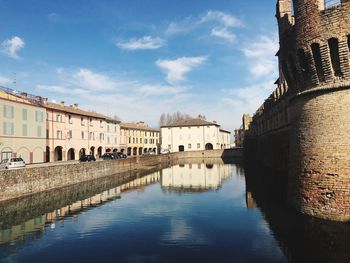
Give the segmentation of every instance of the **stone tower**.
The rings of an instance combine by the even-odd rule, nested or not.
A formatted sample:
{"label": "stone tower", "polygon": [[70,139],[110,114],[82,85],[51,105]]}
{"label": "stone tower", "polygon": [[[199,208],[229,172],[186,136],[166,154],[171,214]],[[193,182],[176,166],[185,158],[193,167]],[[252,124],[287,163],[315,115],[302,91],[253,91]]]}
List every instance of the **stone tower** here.
{"label": "stone tower", "polygon": [[280,81],[286,81],[291,98],[289,109],[291,127],[290,134],[290,151],[288,183],[288,201],[301,212],[321,218],[344,221],[350,220],[350,0],[341,0],[338,4],[331,7],[326,5],[331,1],[317,0],[278,0],[276,17],[278,21],[280,42],[279,59]]}

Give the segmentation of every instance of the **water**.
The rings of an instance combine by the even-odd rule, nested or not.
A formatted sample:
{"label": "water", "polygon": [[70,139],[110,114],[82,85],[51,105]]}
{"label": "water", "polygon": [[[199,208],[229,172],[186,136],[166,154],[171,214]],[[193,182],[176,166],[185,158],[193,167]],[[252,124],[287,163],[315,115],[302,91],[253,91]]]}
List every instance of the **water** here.
{"label": "water", "polygon": [[[261,171],[245,172],[240,164],[224,164],[222,160],[211,160],[208,164],[201,160],[195,160],[142,174],[127,175],[120,179],[112,177],[34,196],[0,205],[0,262],[306,262],[350,262],[350,234],[349,225],[322,221],[299,215],[292,210],[288,209],[282,199],[277,198],[275,180],[269,180]],[[282,182],[278,189],[284,188]]]}

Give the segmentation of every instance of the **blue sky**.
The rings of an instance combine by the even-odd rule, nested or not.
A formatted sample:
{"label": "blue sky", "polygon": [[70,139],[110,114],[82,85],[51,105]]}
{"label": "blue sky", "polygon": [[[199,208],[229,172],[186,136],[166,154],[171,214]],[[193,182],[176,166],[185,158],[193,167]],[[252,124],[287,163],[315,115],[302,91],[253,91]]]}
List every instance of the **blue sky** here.
{"label": "blue sky", "polygon": [[[2,22],[0,26],[0,85],[46,97],[51,101],[65,101],[66,105],[77,103],[83,108],[100,112],[111,116],[117,115],[124,121],[144,121],[152,125],[158,125],[160,113],[180,111],[195,116],[199,114],[205,115],[209,121],[216,120],[225,128],[231,130],[240,126],[242,113],[252,113],[274,89],[274,82],[277,77],[277,61],[274,55],[278,50],[277,27],[275,19],[275,0],[253,0],[249,1],[225,0],[178,0],[174,1],[156,0],[77,0],[73,1],[15,0],[0,0],[0,15]],[[15,73],[17,84],[13,84]]]}

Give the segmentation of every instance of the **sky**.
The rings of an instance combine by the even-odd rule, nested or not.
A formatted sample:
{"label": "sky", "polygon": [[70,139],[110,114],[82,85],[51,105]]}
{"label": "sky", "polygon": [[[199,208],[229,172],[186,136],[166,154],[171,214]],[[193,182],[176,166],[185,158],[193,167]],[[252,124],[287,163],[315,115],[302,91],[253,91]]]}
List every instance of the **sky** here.
{"label": "sky", "polygon": [[78,103],[81,108],[112,116],[117,115],[122,121],[129,122],[143,121],[152,126],[157,126],[161,113],[171,113],[179,111],[193,116],[204,115],[208,121],[216,121],[224,128],[230,130],[240,127],[242,115],[246,113],[253,114],[275,88],[274,83],[278,76],[276,53],[278,49],[277,24],[275,17],[275,0],[253,0],[249,1],[227,0],[178,0],[174,1],[158,0],[64,0],[57,1],[37,0],[0,0],[0,85],[18,90],[45,97],[54,102],[64,101],[66,105]]}

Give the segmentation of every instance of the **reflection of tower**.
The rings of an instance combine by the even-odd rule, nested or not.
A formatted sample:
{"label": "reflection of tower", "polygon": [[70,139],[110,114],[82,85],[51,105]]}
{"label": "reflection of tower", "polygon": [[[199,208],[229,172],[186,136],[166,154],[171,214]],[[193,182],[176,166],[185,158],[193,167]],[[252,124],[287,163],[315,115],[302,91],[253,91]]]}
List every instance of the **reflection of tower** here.
{"label": "reflection of tower", "polygon": [[254,208],[255,206],[255,201],[253,197],[252,192],[250,192],[246,191],[246,205],[248,209]]}
{"label": "reflection of tower", "polygon": [[[279,25],[280,47],[279,53],[280,76],[279,81],[280,85],[287,83],[288,91],[291,96],[289,111],[291,128],[290,133],[289,190],[288,194],[290,203],[305,213],[327,219],[350,220],[350,192],[343,189],[349,187],[350,161],[350,101],[350,0],[340,0],[341,4],[331,8],[327,5],[335,1],[312,0],[294,0],[292,5],[291,0],[278,0],[276,17]],[[294,17],[291,16],[294,9]]]}

